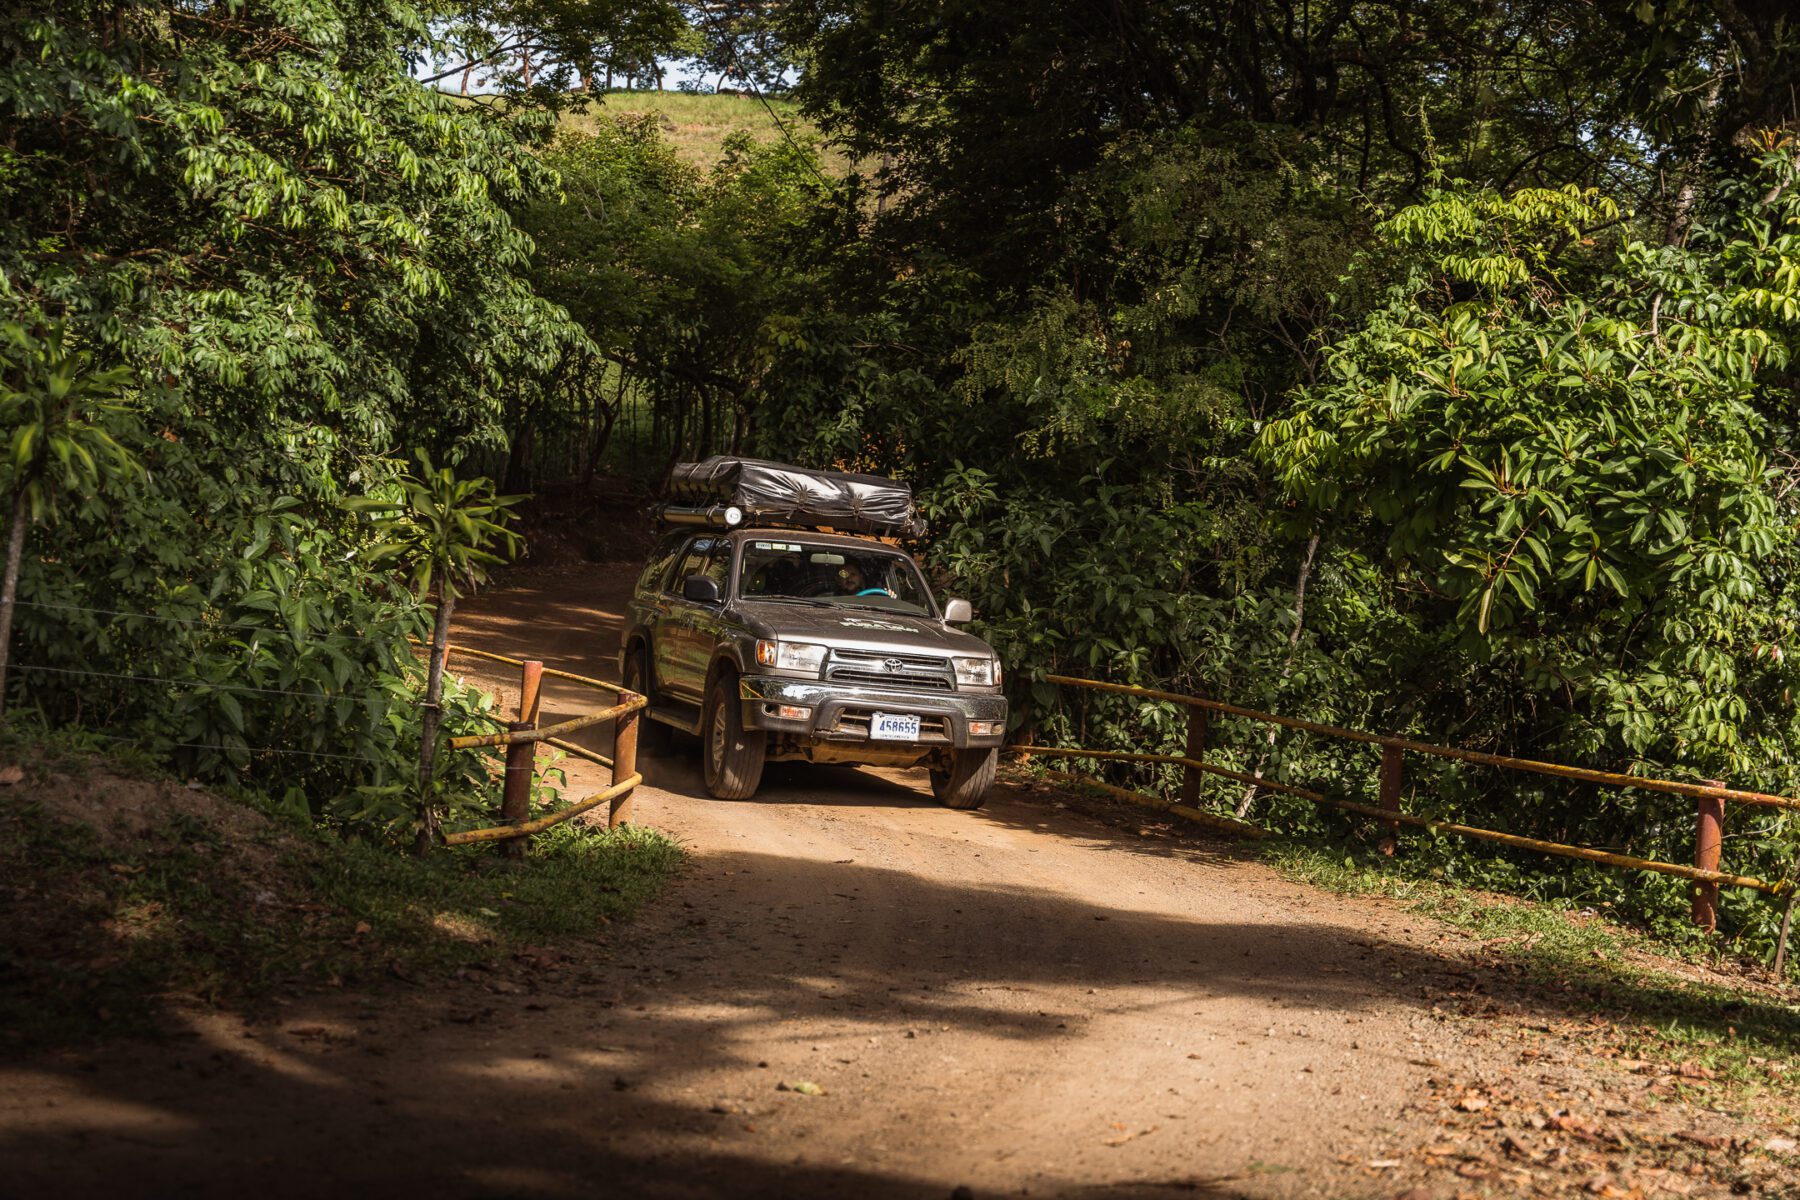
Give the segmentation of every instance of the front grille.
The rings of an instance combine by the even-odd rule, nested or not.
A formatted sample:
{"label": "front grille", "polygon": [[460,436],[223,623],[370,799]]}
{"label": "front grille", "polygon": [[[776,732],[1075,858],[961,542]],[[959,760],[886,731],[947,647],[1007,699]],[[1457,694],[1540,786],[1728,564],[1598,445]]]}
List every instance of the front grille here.
{"label": "front grille", "polygon": [[930,656],[902,654],[888,655],[855,651],[835,650],[825,677],[830,681],[864,685],[946,691],[954,690],[953,677],[946,659]]}
{"label": "front grille", "polygon": [[945,690],[951,690],[950,681],[940,676],[900,673],[874,672],[845,669],[833,669],[828,676],[831,681],[876,686],[889,686]]}

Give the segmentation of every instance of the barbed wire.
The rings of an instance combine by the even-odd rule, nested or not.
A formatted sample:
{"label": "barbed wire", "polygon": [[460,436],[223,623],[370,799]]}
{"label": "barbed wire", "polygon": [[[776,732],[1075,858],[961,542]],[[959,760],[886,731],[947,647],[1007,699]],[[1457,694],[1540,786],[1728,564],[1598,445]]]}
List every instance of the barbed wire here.
{"label": "barbed wire", "polygon": [[[381,765],[388,761],[370,756],[263,746],[247,746],[236,748],[254,754],[273,754],[350,761],[358,761]],[[231,748],[209,743],[164,742],[154,738],[138,737],[95,733],[88,735],[99,739],[121,742],[131,742],[141,745],[147,742],[164,749],[187,748],[210,750],[223,755],[231,752]]]}
{"label": "barbed wire", "polygon": [[355,699],[350,694],[273,688],[250,685],[221,683],[213,681],[175,679],[163,676],[151,676],[56,667],[43,664],[15,663],[14,668],[64,675],[165,684],[171,686],[204,687],[216,690],[301,697],[316,700]]}
{"label": "barbed wire", "polygon": [[129,610],[118,610],[77,605],[17,600],[19,606],[40,609],[88,613],[218,629],[240,629],[266,632],[299,639],[338,640],[378,643],[392,643],[404,641],[407,635],[403,634],[390,637],[357,634],[337,631],[297,634],[287,628],[246,622],[207,621],[197,618],[182,618]]}

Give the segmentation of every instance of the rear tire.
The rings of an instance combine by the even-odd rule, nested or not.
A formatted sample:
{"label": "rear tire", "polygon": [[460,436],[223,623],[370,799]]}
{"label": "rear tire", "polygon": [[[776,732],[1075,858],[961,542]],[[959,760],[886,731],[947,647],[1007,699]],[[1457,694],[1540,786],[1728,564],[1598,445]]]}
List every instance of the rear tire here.
{"label": "rear tire", "polygon": [[742,725],[736,674],[723,671],[706,692],[701,729],[705,782],[710,795],[723,800],[742,800],[751,798],[758,788],[766,760],[767,736],[765,731],[745,730]]}
{"label": "rear tire", "polygon": [[962,749],[953,751],[949,768],[934,766],[929,770],[933,792],[939,802],[952,809],[971,810],[980,808],[996,777],[999,751],[996,747],[984,749]]}
{"label": "rear tire", "polygon": [[[657,698],[651,682],[648,647],[640,642],[625,659],[622,683],[626,689],[645,695],[651,708],[657,705]],[[652,718],[645,712],[640,714],[638,722],[638,748],[641,753],[660,754],[668,749],[673,731],[670,727]]]}

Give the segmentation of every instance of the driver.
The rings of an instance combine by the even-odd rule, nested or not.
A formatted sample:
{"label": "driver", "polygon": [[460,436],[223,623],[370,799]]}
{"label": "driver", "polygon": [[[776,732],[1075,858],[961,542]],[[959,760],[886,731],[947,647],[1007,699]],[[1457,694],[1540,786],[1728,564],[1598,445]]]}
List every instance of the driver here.
{"label": "driver", "polygon": [[861,567],[856,562],[846,562],[838,571],[839,590],[841,594],[856,596],[877,596],[892,597],[893,593],[885,587],[869,585]]}

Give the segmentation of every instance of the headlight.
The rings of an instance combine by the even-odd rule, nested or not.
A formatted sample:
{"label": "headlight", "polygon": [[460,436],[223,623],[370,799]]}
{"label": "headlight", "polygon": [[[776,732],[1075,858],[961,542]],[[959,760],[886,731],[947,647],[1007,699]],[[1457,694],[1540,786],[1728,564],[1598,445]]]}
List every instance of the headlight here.
{"label": "headlight", "polygon": [[954,657],[951,661],[958,684],[969,686],[998,686],[1001,681],[1001,669],[997,660],[989,658],[972,658]]}
{"label": "headlight", "polygon": [[816,673],[822,665],[826,654],[826,647],[821,645],[763,640],[756,642],[756,659],[760,665],[779,669],[810,672]]}

